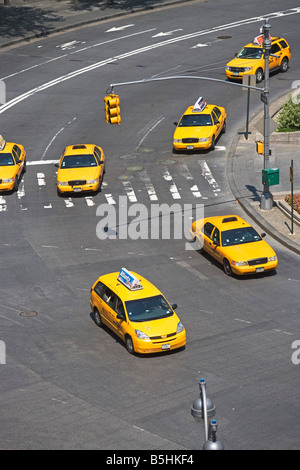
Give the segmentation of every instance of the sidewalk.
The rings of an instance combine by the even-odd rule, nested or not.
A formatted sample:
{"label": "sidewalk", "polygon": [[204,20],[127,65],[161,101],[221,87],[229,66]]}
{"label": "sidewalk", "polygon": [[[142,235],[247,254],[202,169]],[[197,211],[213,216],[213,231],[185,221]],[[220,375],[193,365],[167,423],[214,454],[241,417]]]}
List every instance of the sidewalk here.
{"label": "sidewalk", "polygon": [[[271,133],[270,138],[270,148],[272,152],[270,159],[270,167],[279,169],[279,185],[269,186],[274,200],[274,207],[270,210],[260,210],[260,200],[263,188],[262,182],[263,156],[256,153],[256,140],[263,140],[263,136],[257,129],[259,121],[263,118],[263,110],[250,121],[249,129],[251,133],[246,140],[244,135],[238,134],[232,143],[227,162],[227,176],[233,194],[243,209],[262,229],[281,243],[296,253],[300,255],[300,215],[294,210],[294,234],[291,233],[291,216],[290,207],[284,200],[285,196],[291,192],[290,171],[291,159],[293,159],[294,173],[294,194],[300,193],[300,132],[292,133]],[[270,105],[270,117],[278,112],[284,102],[290,98],[291,90]]]}
{"label": "sidewalk", "polygon": [[93,24],[107,19],[120,17],[134,13],[186,2],[191,2],[196,0],[103,0],[103,1],[91,0],[10,0],[10,6],[3,6],[3,0],[0,0],[0,48],[17,45],[25,41],[27,41],[86,25]]}
{"label": "sidewalk", "polygon": [[[270,147],[272,151],[271,166],[280,169],[280,184],[270,188],[274,198],[274,206],[272,210],[264,211],[260,210],[260,199],[262,191],[262,181],[263,157],[256,154],[256,148],[255,141],[263,138],[256,128],[257,123],[263,116],[262,112],[251,120],[249,127],[251,133],[247,141],[243,135],[236,135],[228,155],[227,170],[227,176],[233,194],[243,209],[262,229],[284,245],[300,255],[300,224],[294,222],[294,234],[291,234],[291,222],[289,209],[283,197],[290,192],[289,169],[292,158],[294,162],[294,193],[300,193],[300,133],[295,133],[279,135],[274,132],[270,137]],[[86,25],[93,24],[111,18],[115,18],[146,10],[194,1],[196,0],[106,0],[102,1],[90,0],[10,0],[10,6],[0,5],[0,48],[16,46],[34,39]],[[290,91],[270,106],[271,117],[282,105],[288,98]],[[287,208],[286,212],[283,207]]]}

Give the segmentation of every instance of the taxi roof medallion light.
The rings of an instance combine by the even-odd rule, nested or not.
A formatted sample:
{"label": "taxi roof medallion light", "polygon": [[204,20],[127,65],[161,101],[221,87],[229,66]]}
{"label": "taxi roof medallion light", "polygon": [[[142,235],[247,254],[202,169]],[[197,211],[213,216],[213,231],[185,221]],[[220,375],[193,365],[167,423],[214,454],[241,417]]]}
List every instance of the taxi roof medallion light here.
{"label": "taxi roof medallion light", "polygon": [[[269,33],[271,26],[266,18],[262,27],[262,31],[264,36],[263,43],[265,65],[264,78],[264,90],[261,95],[261,99],[264,104],[264,169],[270,168],[270,152],[269,145],[270,127],[269,104],[269,61],[271,45],[271,41]],[[263,192],[261,198],[260,208],[263,210],[271,210],[273,207],[273,197],[271,193],[268,185],[264,184],[263,187]]]}
{"label": "taxi roof medallion light", "polygon": [[217,427],[217,423],[214,419],[208,424],[208,418],[214,417],[216,409],[211,399],[206,396],[206,384],[205,380],[201,377],[199,384],[200,393],[200,397],[194,401],[191,409],[191,413],[197,423],[201,423],[202,418],[204,421],[205,439],[205,443],[202,450],[224,450],[224,447],[221,441],[218,440],[216,435]]}

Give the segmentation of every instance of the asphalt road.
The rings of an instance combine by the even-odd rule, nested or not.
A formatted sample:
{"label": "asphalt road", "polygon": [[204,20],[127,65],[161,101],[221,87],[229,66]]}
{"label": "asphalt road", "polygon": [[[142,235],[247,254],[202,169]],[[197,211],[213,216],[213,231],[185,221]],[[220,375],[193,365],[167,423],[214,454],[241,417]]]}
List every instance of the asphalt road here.
{"label": "asphalt road", "polygon": [[[291,69],[285,74],[272,74],[271,95],[275,97],[288,90],[299,77],[300,57],[297,48],[299,37],[299,13],[291,9],[299,6],[295,1],[286,1],[284,7],[277,1],[243,3],[232,0],[225,3],[213,0],[135,15],[55,36],[1,53],[1,79],[5,81],[7,107],[0,110],[1,133],[7,140],[22,143],[27,151],[28,167],[17,193],[0,196],[0,248],[2,268],[0,272],[0,340],[6,344],[6,362],[0,365],[0,449],[198,450],[203,445],[203,429],[197,427],[190,413],[192,402],[199,394],[198,382],[201,377],[206,378],[208,394],[217,406],[218,435],[227,449],[299,449],[299,367],[292,362],[292,342],[299,339],[299,257],[268,237],[279,257],[278,273],[244,278],[228,278],[210,258],[193,250],[186,239],[131,239],[132,217],[124,224],[125,205],[142,204],[149,232],[158,219],[150,212],[155,204],[175,204],[178,211],[191,208],[190,222],[201,204],[206,216],[231,213],[244,215],[232,196],[226,178],[226,157],[233,137],[245,119],[246,95],[239,87],[196,79],[180,79],[114,87],[120,97],[122,122],[119,127],[105,124],[103,98],[112,83],[180,75],[224,79],[224,66],[239,48],[259,33],[263,14],[270,18],[272,35],[282,35],[290,42],[293,54]],[[89,291],[92,283],[101,275],[124,267],[142,274],[156,284],[171,302],[178,304],[178,313],[187,330],[187,347],[176,353],[145,357],[129,355],[123,345],[107,330],[100,330],[95,324],[89,308]],[[74,143],[95,143],[103,147],[107,159],[106,172],[101,192],[92,197],[60,198],[56,192],[56,169],[54,165],[66,145]],[[225,107],[228,114],[227,131],[219,140],[215,151],[184,156],[172,154],[173,123],[199,96]],[[104,204],[116,213],[116,234],[111,226],[106,239],[99,240],[100,212]],[[261,108],[260,98],[253,93],[251,97],[251,113]],[[21,312],[35,312],[35,316],[22,316]]]}

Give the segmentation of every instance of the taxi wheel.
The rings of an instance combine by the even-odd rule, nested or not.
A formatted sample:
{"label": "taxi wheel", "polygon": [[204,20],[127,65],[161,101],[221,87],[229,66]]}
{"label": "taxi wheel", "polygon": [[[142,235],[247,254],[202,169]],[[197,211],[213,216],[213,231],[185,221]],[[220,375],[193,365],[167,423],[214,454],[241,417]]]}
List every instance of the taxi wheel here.
{"label": "taxi wheel", "polygon": [[232,276],[232,271],[229,261],[225,258],[223,262],[223,266],[225,274],[229,276]]}
{"label": "taxi wheel", "polygon": [[222,133],[225,134],[226,132],[226,121],[225,119],[222,129]]}
{"label": "taxi wheel", "polygon": [[24,160],[24,163],[22,171],[23,174],[26,173],[27,168],[26,167],[26,160]]}
{"label": "taxi wheel", "polygon": [[256,83],[260,83],[263,79],[263,71],[260,67],[256,72]]}
{"label": "taxi wheel", "polygon": [[213,136],[212,139],[210,150],[215,150],[215,136]]}
{"label": "taxi wheel", "polygon": [[14,187],[14,191],[16,191],[17,193],[19,185],[19,180],[17,176],[15,178]]}
{"label": "taxi wheel", "polygon": [[134,354],[134,347],[132,339],[128,334],[125,339],[125,343],[127,351],[131,354]]}
{"label": "taxi wheel", "polygon": [[94,318],[95,322],[98,327],[102,327],[104,326],[102,320],[101,315],[97,309],[95,309],[94,312]]}
{"label": "taxi wheel", "polygon": [[285,57],[282,61],[280,65],[280,71],[282,72],[286,72],[288,69],[289,62],[287,58]]}

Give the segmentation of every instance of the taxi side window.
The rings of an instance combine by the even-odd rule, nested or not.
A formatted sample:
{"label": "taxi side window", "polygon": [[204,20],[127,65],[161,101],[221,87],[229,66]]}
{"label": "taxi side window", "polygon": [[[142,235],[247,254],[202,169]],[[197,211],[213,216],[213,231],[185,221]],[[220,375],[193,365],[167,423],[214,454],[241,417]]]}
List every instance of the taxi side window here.
{"label": "taxi side window", "polygon": [[220,245],[220,233],[218,228],[215,228],[214,232],[213,233],[212,240],[214,244],[216,244]]}
{"label": "taxi side window", "polygon": [[216,107],[214,107],[213,111],[215,114],[218,120],[220,119],[221,113],[220,109]]}
{"label": "taxi side window", "polygon": [[282,41],[279,41],[280,46],[283,48],[287,48],[288,46],[285,40],[280,40]]}
{"label": "taxi side window", "polygon": [[116,296],[116,298],[115,309],[116,313],[122,315],[125,319],[125,312],[123,304],[120,298]]}
{"label": "taxi side window", "polygon": [[211,114],[212,116],[213,124],[216,125],[218,121],[218,120],[213,110]]}
{"label": "taxi side window", "polygon": [[98,163],[99,164],[100,164],[101,158],[101,153],[95,146],[94,151],[94,153],[97,161]]}
{"label": "taxi side window", "polygon": [[112,291],[108,288],[106,286],[103,295],[103,299],[107,304],[110,308],[114,309],[115,302],[116,296],[113,291]]}
{"label": "taxi side window", "polygon": [[214,228],[214,225],[209,222],[208,223],[207,221],[201,230],[207,237],[211,238],[211,235]]}
{"label": "taxi side window", "polygon": [[270,52],[274,54],[275,54],[281,50],[280,46],[278,46],[280,45],[276,43],[271,46],[271,50]]}
{"label": "taxi side window", "polygon": [[102,298],[103,298],[103,294],[105,289],[105,285],[103,284],[99,281],[96,285],[94,289],[94,290],[99,297]]}
{"label": "taxi side window", "polygon": [[13,151],[13,155],[16,162],[20,159],[21,151],[21,149],[16,145],[14,145],[13,149],[12,153]]}

